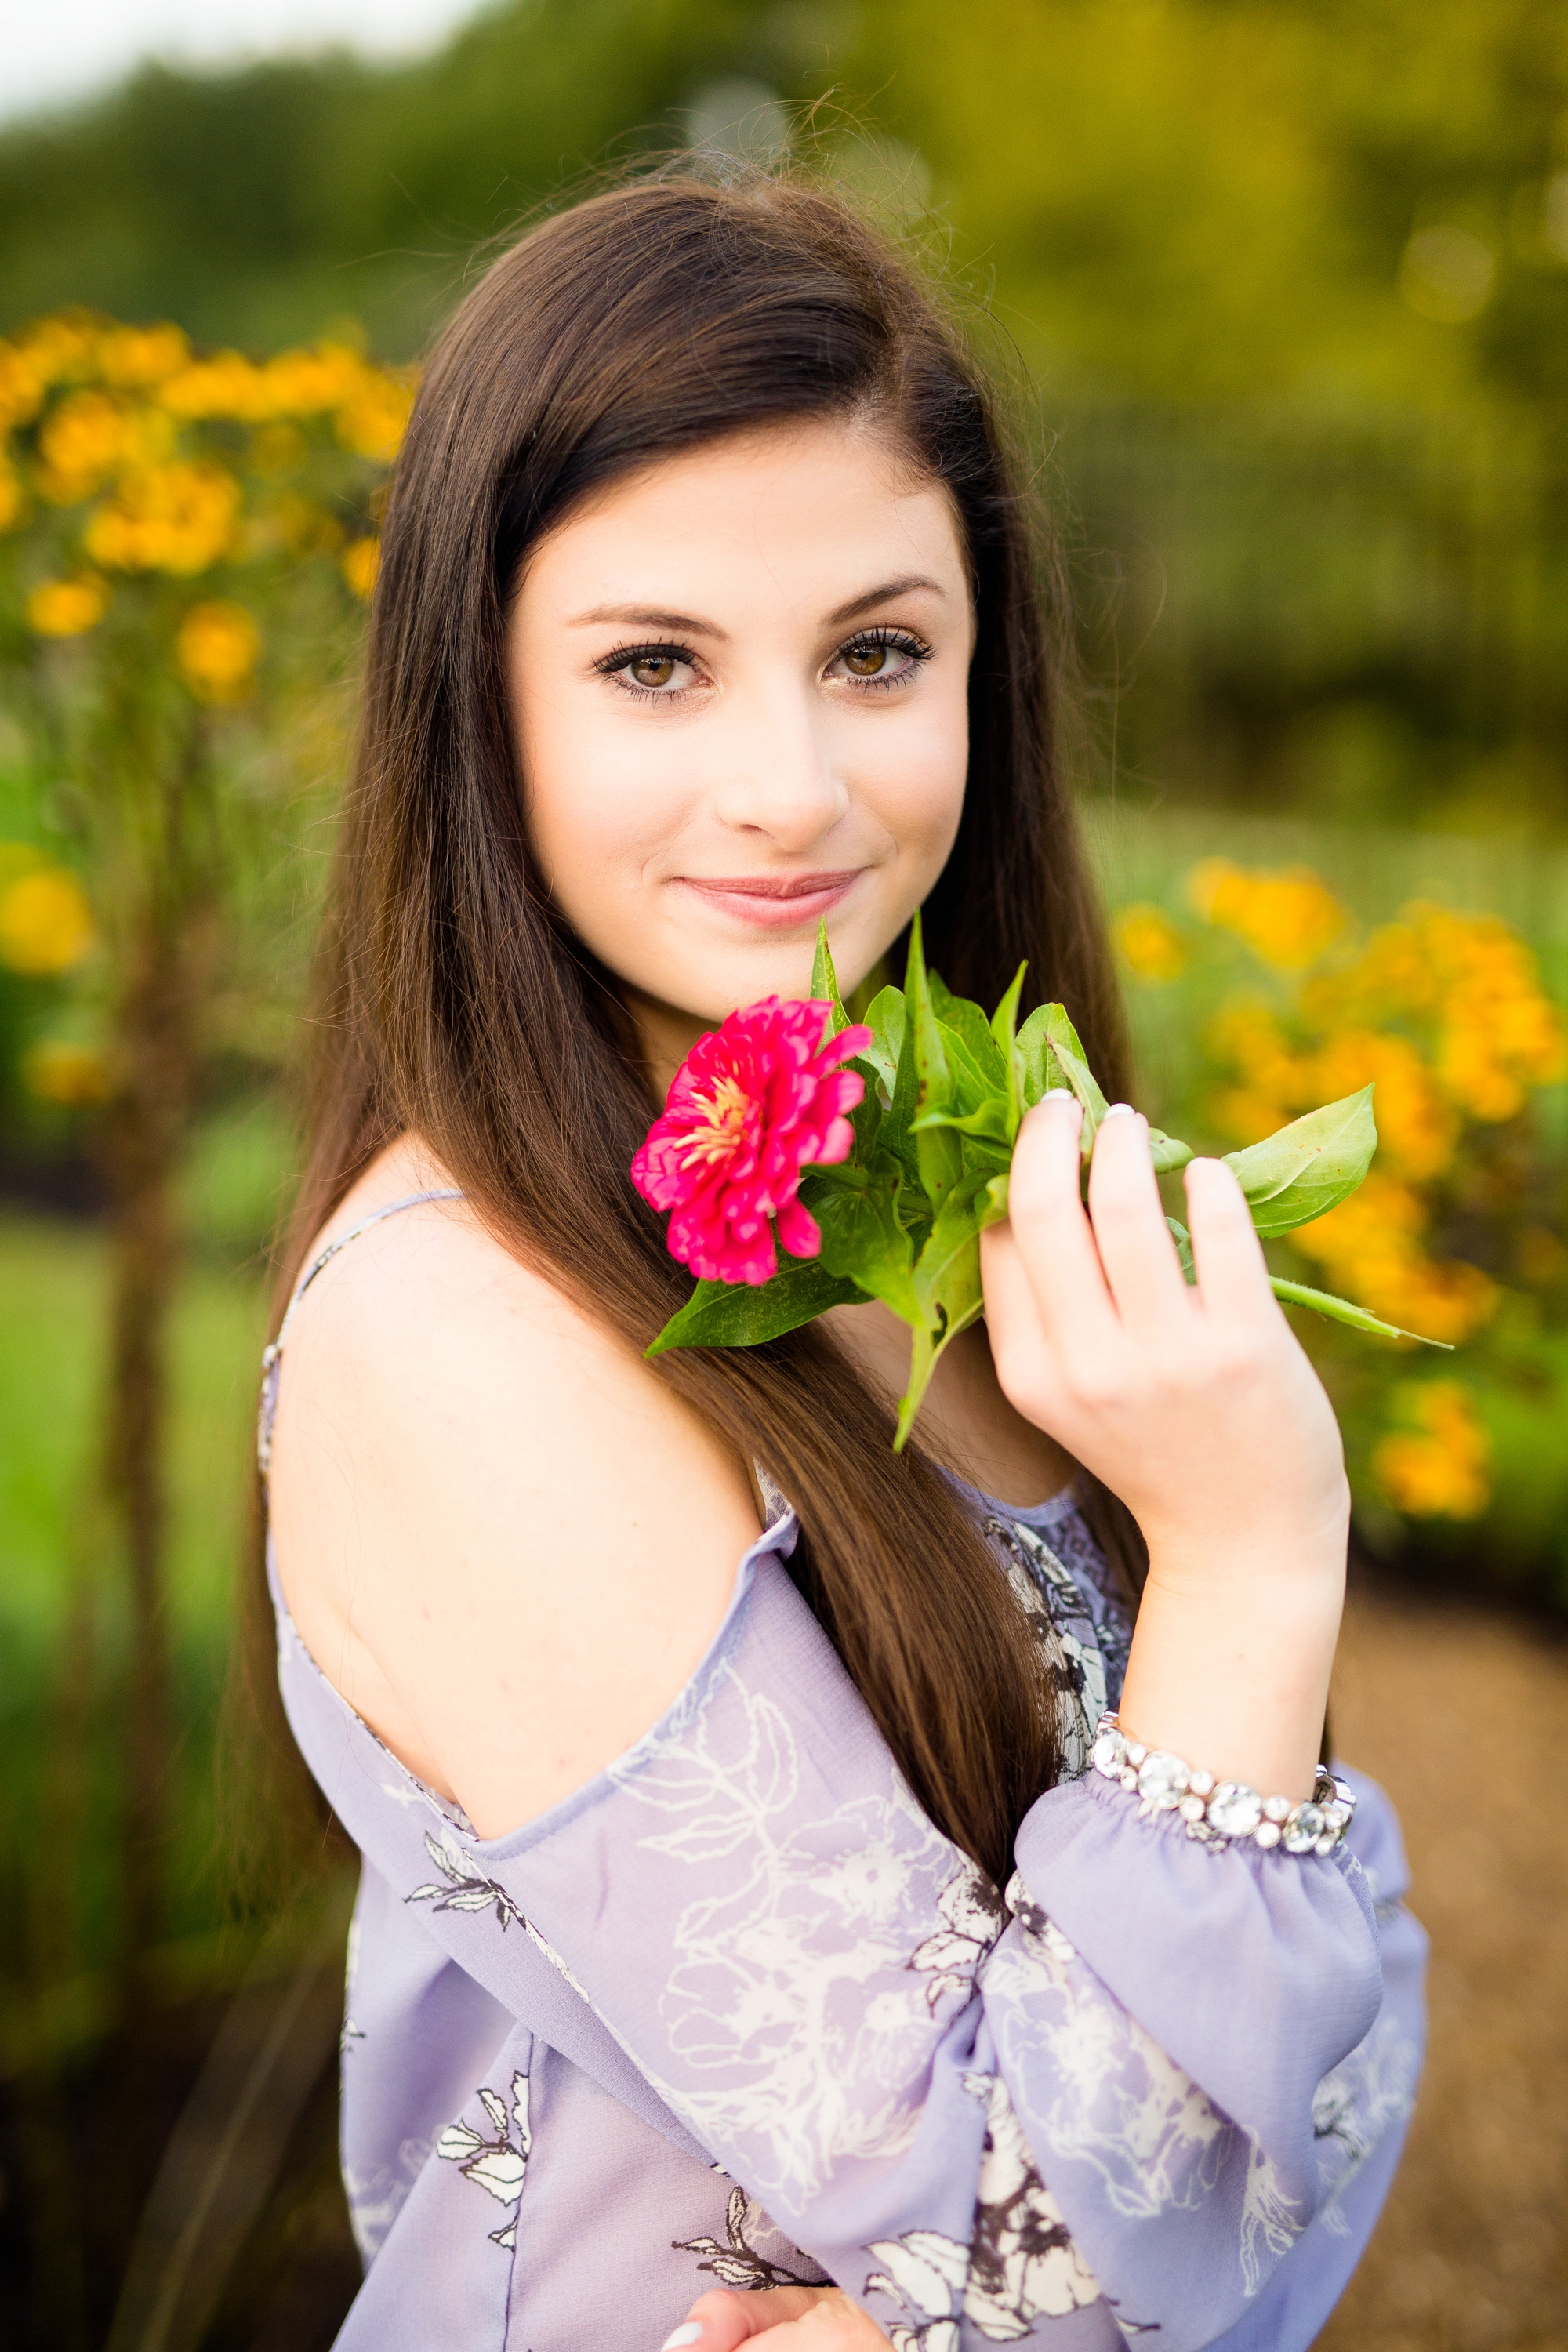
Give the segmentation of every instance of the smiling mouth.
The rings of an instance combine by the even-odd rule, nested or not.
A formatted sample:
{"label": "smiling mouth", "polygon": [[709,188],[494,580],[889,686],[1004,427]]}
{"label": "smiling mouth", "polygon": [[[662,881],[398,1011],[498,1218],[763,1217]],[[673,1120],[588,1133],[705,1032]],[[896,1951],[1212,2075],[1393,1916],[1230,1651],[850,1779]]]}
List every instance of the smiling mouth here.
{"label": "smiling mouth", "polygon": [[854,869],[792,876],[758,875],[734,877],[680,877],[676,879],[717,908],[746,922],[770,928],[784,928],[819,919],[837,904],[865,869]]}

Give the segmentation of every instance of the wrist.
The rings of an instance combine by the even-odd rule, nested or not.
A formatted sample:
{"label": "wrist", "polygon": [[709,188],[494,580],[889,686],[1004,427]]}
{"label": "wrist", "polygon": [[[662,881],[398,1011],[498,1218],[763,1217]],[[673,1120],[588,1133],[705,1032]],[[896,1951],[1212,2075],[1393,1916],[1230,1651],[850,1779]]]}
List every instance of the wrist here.
{"label": "wrist", "polygon": [[1120,1709],[1123,1730],[1151,1748],[1170,1751],[1225,1780],[1299,1800],[1310,1794],[1320,1749],[1326,1699],[1343,1602],[1344,1547],[1308,1546],[1285,1573],[1255,1549],[1205,1556],[1195,1567],[1184,1551],[1154,1559],[1142,1597]]}
{"label": "wrist", "polygon": [[1310,1610],[1313,1594],[1337,1608],[1342,1599],[1351,1517],[1349,1484],[1342,1477],[1331,1491],[1282,1509],[1277,1500],[1251,1513],[1230,1507],[1214,1513],[1142,1522],[1149,1556],[1148,1583],[1177,1598],[1235,1597],[1239,1593],[1282,1603],[1295,1597]]}

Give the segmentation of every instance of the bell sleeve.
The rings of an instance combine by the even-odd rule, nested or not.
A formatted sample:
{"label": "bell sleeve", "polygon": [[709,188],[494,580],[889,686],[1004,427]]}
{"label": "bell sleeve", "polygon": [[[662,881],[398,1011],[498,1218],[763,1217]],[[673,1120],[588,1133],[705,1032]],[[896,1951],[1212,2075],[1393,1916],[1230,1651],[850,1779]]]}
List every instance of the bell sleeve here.
{"label": "bell sleeve", "polygon": [[1026,1818],[1005,1898],[926,1819],[784,1562],[790,1530],[775,1528],[743,1559],[728,1615],[703,1664],[667,1716],[607,1772],[536,1822],[489,1842],[452,1817],[396,1809],[400,1850],[371,1855],[397,1899],[422,1914],[465,1968],[521,2018],[545,1990],[575,2008],[676,2136],[732,2177],[908,2352],[950,2352],[1028,2337],[1072,2352],[1151,2336],[1167,2352],[1219,2344],[1293,2352],[1308,2345],[1365,2242],[1395,2158],[1419,2055],[1420,1934],[1399,1906],[1404,1863],[1387,1804],[1368,1786],[1349,1849],[1300,1859],[1251,1847],[1210,1851],[1094,1776],[1053,1789]]}

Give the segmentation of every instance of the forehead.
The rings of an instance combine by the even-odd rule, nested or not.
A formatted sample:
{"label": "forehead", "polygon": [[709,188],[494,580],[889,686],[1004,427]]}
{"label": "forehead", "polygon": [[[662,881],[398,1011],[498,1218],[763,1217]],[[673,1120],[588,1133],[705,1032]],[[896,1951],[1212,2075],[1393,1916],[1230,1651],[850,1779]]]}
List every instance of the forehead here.
{"label": "forehead", "polygon": [[965,562],[956,509],[946,487],[917,473],[905,452],[868,420],[789,420],[696,446],[628,473],[595,493],[552,530],[531,552],[521,584],[525,597],[553,602],[590,586],[595,595],[641,592],[657,571],[668,594],[684,580],[755,593],[768,582],[793,597],[867,585],[862,574],[892,577],[920,571],[951,587],[964,581]]}

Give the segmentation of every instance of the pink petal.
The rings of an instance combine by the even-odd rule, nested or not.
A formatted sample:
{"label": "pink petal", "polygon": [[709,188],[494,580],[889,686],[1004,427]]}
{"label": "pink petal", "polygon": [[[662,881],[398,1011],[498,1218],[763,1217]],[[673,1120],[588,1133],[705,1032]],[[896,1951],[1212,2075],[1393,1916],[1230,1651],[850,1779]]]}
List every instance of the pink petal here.
{"label": "pink petal", "polygon": [[833,1164],[847,1158],[854,1143],[854,1130],[849,1119],[840,1117],[834,1119],[822,1140],[817,1156],[820,1165]]}
{"label": "pink petal", "polygon": [[805,1259],[816,1258],[820,1253],[822,1240],[820,1229],[816,1220],[796,1199],[789,1202],[781,1208],[776,1221],[779,1242],[793,1257]]}

